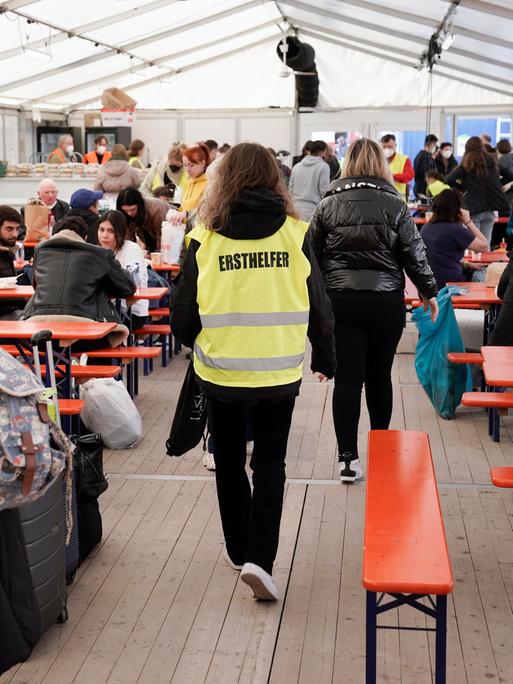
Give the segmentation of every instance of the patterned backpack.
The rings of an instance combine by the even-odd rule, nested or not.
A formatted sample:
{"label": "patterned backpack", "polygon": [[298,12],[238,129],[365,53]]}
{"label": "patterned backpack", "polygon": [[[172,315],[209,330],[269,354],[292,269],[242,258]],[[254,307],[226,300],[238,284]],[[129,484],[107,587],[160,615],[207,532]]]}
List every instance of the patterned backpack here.
{"label": "patterned backpack", "polygon": [[38,399],[44,389],[35,376],[6,352],[0,348],[0,509],[13,508],[33,501],[40,497],[65,468],[67,463],[71,466],[72,460],[73,446],[61,429],[49,421],[47,404]]}

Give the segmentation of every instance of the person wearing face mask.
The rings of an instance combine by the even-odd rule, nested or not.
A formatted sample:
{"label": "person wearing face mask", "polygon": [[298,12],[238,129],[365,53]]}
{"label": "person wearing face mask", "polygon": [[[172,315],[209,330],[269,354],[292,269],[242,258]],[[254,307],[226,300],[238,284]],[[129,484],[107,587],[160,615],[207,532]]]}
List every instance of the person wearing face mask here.
{"label": "person wearing face mask", "polygon": [[414,190],[416,197],[425,196],[427,191],[426,178],[426,173],[430,170],[436,168],[435,155],[437,147],[438,139],[434,134],[426,135],[424,149],[417,154],[414,161],[415,181]]}
{"label": "person wearing face mask", "polygon": [[74,144],[73,137],[68,134],[60,135],[57,148],[50,153],[48,157],[48,163],[53,164],[60,164],[77,161],[74,153]]}
{"label": "person wearing face mask", "polygon": [[458,164],[453,152],[453,145],[449,142],[442,142],[440,148],[435,158],[436,170],[444,177],[450,173]]}
{"label": "person wearing face mask", "polygon": [[111,158],[112,154],[107,148],[108,142],[106,136],[100,135],[95,138],[95,150],[88,153],[84,156],[84,163],[97,164],[105,164]]}
{"label": "person wearing face mask", "polygon": [[153,164],[146,176],[141,187],[141,191],[146,195],[153,195],[155,189],[164,186],[173,185],[179,188],[183,191],[188,183],[188,176],[183,167],[183,153],[187,146],[174,144],[168,151],[167,159],[164,159]]}
{"label": "person wearing face mask", "polygon": [[380,143],[388,162],[393,177],[394,185],[396,189],[406,202],[408,198],[408,183],[413,180],[415,173],[410,160],[407,156],[397,152],[397,145],[395,136],[389,133],[382,136]]}

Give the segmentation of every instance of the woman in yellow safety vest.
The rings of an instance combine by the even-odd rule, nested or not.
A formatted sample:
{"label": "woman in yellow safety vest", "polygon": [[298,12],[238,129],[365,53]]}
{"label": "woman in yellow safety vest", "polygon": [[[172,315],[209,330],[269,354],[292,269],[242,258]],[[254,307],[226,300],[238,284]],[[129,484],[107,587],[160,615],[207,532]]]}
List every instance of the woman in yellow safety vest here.
{"label": "woman in yellow safety vest", "polygon": [[173,145],[168,152],[167,158],[155,163],[149,171],[141,187],[142,192],[148,194],[153,194],[156,189],[163,186],[173,185],[180,188],[183,192],[190,178],[183,167],[183,153],[186,148],[186,145]]}
{"label": "woman in yellow safety vest", "polygon": [[[241,579],[251,587],[256,598],[276,601],[279,594],[271,576],[277,550],[285,480],[285,457],[294,404],[301,382],[307,334],[313,346],[311,368],[322,380],[335,374],[334,321],[330,303],[324,289],[319,268],[310,248],[306,224],[299,220],[281,178],[279,168],[270,153],[260,144],[242,143],[229,150],[218,167],[215,179],[198,213],[199,223],[190,234],[172,317],[172,327],[177,338],[194,349],[194,368],[201,387],[208,398],[211,430],[214,441],[217,490],[225,543],[224,559],[233,569],[241,570]],[[250,465],[253,472],[253,493],[246,474],[246,410],[250,414],[254,443]]]}

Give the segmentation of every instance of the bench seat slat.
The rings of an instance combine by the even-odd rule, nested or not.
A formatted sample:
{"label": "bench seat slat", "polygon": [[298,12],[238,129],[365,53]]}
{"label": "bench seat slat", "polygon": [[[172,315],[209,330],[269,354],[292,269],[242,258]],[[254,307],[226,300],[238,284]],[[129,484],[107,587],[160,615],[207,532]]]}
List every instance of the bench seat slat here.
{"label": "bench seat slat", "polygon": [[409,431],[370,431],[364,551],[363,584],[366,589],[373,592],[431,594],[447,594],[453,590],[453,581],[428,438],[425,433]]}
{"label": "bench seat slat", "polygon": [[493,484],[498,487],[509,488],[513,488],[513,467],[508,467],[498,467],[492,468],[490,472],[491,478]]}

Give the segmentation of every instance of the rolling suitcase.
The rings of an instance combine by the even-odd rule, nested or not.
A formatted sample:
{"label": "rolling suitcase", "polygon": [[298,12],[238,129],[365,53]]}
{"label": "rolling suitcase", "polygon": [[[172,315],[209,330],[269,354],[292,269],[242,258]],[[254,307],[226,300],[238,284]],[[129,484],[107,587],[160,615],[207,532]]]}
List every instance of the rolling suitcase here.
{"label": "rolling suitcase", "polygon": [[[70,497],[68,491],[66,478],[64,478],[62,489],[64,504],[65,554],[66,583],[70,585],[74,578],[79,562],[78,521],[77,512],[76,489],[73,468],[71,472],[72,484]],[[44,330],[32,336],[31,343],[33,350],[34,365],[36,375],[43,384],[39,355],[39,345],[45,342],[45,358],[47,370],[46,379],[50,384],[51,391],[50,395],[55,407],[55,422],[60,428],[60,417],[58,407],[58,401],[52,345],[52,333],[48,330]]]}
{"label": "rolling suitcase", "polygon": [[66,604],[67,600],[65,561],[65,537],[62,477],[61,475],[42,497],[36,501],[20,507],[19,510],[33,584],[41,615],[42,629],[45,630],[57,622],[65,622],[67,618]]}

